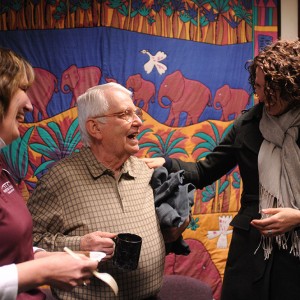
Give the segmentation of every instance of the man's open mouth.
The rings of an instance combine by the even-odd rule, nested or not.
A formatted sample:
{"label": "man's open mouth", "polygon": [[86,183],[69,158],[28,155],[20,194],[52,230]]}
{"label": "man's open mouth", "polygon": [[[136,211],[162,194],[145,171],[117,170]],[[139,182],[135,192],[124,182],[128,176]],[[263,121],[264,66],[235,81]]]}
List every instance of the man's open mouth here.
{"label": "man's open mouth", "polygon": [[138,133],[133,133],[127,136],[129,139],[135,139],[137,137]]}

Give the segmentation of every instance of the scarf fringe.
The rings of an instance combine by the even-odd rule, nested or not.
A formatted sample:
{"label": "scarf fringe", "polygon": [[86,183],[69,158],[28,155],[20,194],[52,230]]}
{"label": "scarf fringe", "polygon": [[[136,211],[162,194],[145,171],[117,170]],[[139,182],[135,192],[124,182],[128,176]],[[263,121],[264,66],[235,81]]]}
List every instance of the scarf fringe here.
{"label": "scarf fringe", "polygon": [[[261,234],[261,239],[259,244],[257,248],[254,253],[255,255],[261,246],[264,252],[264,260],[269,259],[273,249],[273,241],[275,240],[279,248],[286,250],[289,248],[287,243],[289,238],[291,238],[291,247],[290,252],[295,256],[300,258],[300,240],[297,231],[293,230],[285,234],[278,235],[274,237],[269,237]],[[263,214],[262,211],[263,208],[273,207],[274,208],[280,207],[278,204],[278,198],[271,194],[260,184],[260,198],[264,198],[263,205],[265,207],[261,207],[262,201],[260,201],[260,212],[262,216],[262,220],[269,217],[267,214]]]}
{"label": "scarf fringe", "polygon": [[290,252],[291,253],[295,256],[300,258],[300,241],[297,231],[293,231],[291,236],[292,242],[292,244]]}

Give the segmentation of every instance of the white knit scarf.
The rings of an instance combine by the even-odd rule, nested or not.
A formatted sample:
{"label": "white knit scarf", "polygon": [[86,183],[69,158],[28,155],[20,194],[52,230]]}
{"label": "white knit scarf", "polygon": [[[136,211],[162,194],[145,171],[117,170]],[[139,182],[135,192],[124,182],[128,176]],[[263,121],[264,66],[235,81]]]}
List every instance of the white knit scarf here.
{"label": "white knit scarf", "polygon": [[[300,124],[300,108],[294,108],[290,110],[282,115],[277,117],[268,115],[264,108],[262,117],[259,127],[264,139],[259,152],[258,159],[259,180],[260,196],[259,194],[260,210],[265,208],[284,207],[288,207],[296,209],[300,209],[300,150],[297,142]],[[300,241],[296,232],[293,230],[287,234],[277,235],[275,239],[280,248],[287,249],[287,240],[290,236],[292,245],[290,251],[296,256],[300,257]],[[265,259],[268,259],[272,251],[272,247],[273,237],[262,236],[261,242],[264,252]],[[269,217],[262,213],[262,218]]]}

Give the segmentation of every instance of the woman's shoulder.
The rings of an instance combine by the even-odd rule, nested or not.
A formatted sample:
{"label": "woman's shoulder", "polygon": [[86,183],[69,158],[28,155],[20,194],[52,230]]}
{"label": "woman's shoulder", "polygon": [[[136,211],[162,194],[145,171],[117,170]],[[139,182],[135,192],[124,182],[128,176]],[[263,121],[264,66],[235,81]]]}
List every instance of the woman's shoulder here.
{"label": "woman's shoulder", "polygon": [[235,121],[235,126],[239,126],[246,122],[254,120],[260,120],[262,115],[263,107],[263,103],[259,103],[246,110],[243,110],[241,114]]}

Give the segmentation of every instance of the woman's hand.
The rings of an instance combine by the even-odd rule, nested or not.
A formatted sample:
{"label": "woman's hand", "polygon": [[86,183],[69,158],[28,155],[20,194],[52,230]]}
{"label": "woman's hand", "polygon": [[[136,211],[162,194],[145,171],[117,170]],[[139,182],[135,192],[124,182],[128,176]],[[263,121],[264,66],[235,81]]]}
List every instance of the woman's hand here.
{"label": "woman's hand", "polygon": [[251,224],[261,232],[261,234],[268,236],[274,236],[282,234],[291,230],[296,227],[300,225],[300,211],[296,209],[290,208],[269,208],[267,209],[263,209],[261,213],[269,215],[269,217],[262,219],[258,219],[252,220]]}
{"label": "woman's hand", "polygon": [[90,283],[89,277],[94,276],[92,272],[96,270],[99,263],[88,258],[84,255],[78,254],[81,259],[75,259],[66,253],[57,253],[57,255],[50,256],[47,258],[47,262],[49,265],[49,273],[47,281],[46,279],[48,285],[54,286],[60,289],[66,290],[70,290],[74,287],[80,285],[86,285]]}
{"label": "woman's hand", "polygon": [[80,259],[76,259],[64,252],[54,252],[48,255],[46,251],[43,257],[22,263],[16,265],[18,273],[18,293],[24,292],[42,285],[50,285],[57,288],[69,291],[76,286],[85,285],[89,284],[91,275],[93,277],[93,272],[98,268],[98,261],[89,259],[84,255],[79,254]]}
{"label": "woman's hand", "polygon": [[155,168],[161,167],[166,162],[164,158],[162,157],[157,157],[155,158],[142,158],[141,160],[145,162],[148,166],[150,169]]}

